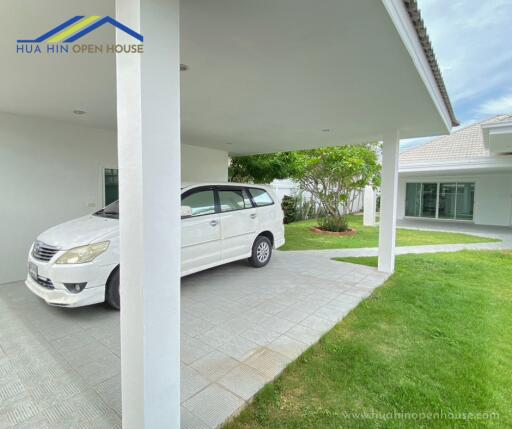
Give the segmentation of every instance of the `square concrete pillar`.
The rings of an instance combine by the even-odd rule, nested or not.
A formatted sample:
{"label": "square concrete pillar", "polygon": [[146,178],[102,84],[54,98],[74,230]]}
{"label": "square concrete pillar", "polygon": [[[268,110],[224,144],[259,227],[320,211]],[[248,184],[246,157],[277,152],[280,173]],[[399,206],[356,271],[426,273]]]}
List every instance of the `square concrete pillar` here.
{"label": "square concrete pillar", "polygon": [[363,209],[363,222],[364,226],[376,226],[376,193],[372,186],[366,186],[364,190]]}
{"label": "square concrete pillar", "polygon": [[[160,428],[172,429],[180,427],[180,245],[181,241],[180,198],[180,105],[179,0],[116,0],[116,18],[144,36],[144,54],[118,54],[116,59],[118,139],[120,206],[120,239],[121,353],[123,429]],[[134,39],[119,29],[116,35],[117,43],[132,44]]]}
{"label": "square concrete pillar", "polygon": [[382,153],[382,170],[379,231],[378,271],[389,273],[394,273],[395,261],[396,225],[397,199],[398,183],[399,147],[399,132],[392,132],[384,135]]}

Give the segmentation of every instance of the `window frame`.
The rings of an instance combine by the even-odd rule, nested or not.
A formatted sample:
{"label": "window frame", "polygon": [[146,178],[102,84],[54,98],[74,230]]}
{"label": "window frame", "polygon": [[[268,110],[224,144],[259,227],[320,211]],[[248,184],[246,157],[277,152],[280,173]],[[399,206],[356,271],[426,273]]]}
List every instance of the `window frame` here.
{"label": "window frame", "polygon": [[188,190],[181,194],[181,204],[184,198],[199,192],[212,191],[214,199],[214,213],[200,214],[201,215],[182,216],[181,219],[189,219],[215,215],[219,213],[218,210],[218,201],[215,190],[215,187],[211,186],[199,186]]}
{"label": "window frame", "polygon": [[[216,202],[218,206],[218,214],[236,212],[252,209],[256,207],[251,195],[247,187],[239,186],[216,186],[215,188]],[[220,200],[220,196],[219,192],[224,191],[237,191],[246,192],[249,198],[251,205],[250,207],[245,207],[240,209],[236,209],[224,211],[223,212]],[[245,202],[245,197],[244,200]]]}
{"label": "window frame", "polygon": [[[474,223],[474,218],[475,214],[474,209],[475,203],[475,199],[473,196],[473,204],[472,219],[458,219],[457,216],[456,204],[458,187],[459,184],[468,184],[473,185],[473,192],[476,193],[476,180],[429,180],[425,181],[417,180],[405,181],[404,204],[404,218],[413,219],[436,220],[452,222],[459,222]],[[437,184],[437,189],[436,204],[435,217],[418,216],[410,215],[406,215],[405,212],[407,200],[407,184],[420,184],[420,213],[423,213],[423,184]],[[441,184],[454,184],[456,189],[455,198],[455,205],[454,216],[450,218],[445,218],[439,217],[440,199]]]}
{"label": "window frame", "polygon": [[[274,205],[275,205],[275,203],[274,199],[270,193],[265,189],[260,187],[254,186],[247,186],[247,191],[252,202],[254,207],[256,208],[267,207]],[[252,189],[254,189],[259,190],[264,192],[269,196],[272,203],[268,204],[261,205],[257,205],[250,191]]]}
{"label": "window frame", "polygon": [[[227,184],[225,185],[204,185],[191,188],[181,194],[181,202],[185,198],[194,193],[209,190],[213,191],[214,195],[215,212],[213,213],[191,216],[181,217],[181,219],[200,218],[198,217],[217,215],[224,213],[229,213],[272,206],[276,204],[273,197],[266,189],[256,186],[248,186],[232,185]],[[226,211],[221,211],[221,206],[220,201],[219,192],[224,190],[230,191],[233,190],[246,191],[251,203],[251,207],[246,207],[241,209]],[[268,194],[272,202],[271,204],[257,206],[249,189],[254,189],[262,191]]]}

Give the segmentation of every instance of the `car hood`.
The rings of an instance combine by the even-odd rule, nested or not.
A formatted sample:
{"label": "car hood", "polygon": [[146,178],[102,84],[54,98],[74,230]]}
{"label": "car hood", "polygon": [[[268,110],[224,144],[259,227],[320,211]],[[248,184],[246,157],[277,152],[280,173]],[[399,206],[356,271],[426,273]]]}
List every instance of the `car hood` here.
{"label": "car hood", "polygon": [[118,219],[106,218],[98,216],[88,215],[55,226],[47,230],[38,236],[38,240],[46,244],[65,250],[95,242],[101,241],[102,239],[107,240],[117,235],[119,230],[119,223]]}

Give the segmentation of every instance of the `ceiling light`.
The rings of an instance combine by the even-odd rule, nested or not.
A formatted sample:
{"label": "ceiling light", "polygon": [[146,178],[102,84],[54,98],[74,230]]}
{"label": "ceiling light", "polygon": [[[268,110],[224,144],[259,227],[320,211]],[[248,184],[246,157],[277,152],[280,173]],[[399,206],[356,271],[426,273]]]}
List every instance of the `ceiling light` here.
{"label": "ceiling light", "polygon": [[332,130],[328,129],[323,129],[320,131],[325,132],[329,132]]}
{"label": "ceiling light", "polygon": [[78,115],[83,115],[87,113],[83,110],[73,110],[73,114]]}

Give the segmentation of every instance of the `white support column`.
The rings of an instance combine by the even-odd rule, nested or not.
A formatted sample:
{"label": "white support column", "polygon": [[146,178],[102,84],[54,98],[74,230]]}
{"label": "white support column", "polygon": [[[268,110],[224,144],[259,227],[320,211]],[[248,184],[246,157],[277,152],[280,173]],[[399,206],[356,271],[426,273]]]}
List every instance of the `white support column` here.
{"label": "white support column", "polygon": [[378,270],[389,273],[394,272],[395,262],[396,217],[397,207],[398,174],[399,152],[399,136],[398,132],[384,134],[382,154],[382,176],[381,191],[379,241],[379,251]]}
{"label": "white support column", "polygon": [[363,207],[364,211],[363,216],[363,224],[366,226],[376,226],[376,193],[372,186],[366,186],[364,190],[364,196]]}
{"label": "white support column", "polygon": [[[180,165],[179,0],[116,0],[116,19],[144,35],[144,54],[117,54],[117,85],[118,151],[120,174],[121,305],[121,352],[123,429],[163,428],[174,429],[180,426]],[[132,44],[138,41],[117,29],[117,43]]]}

